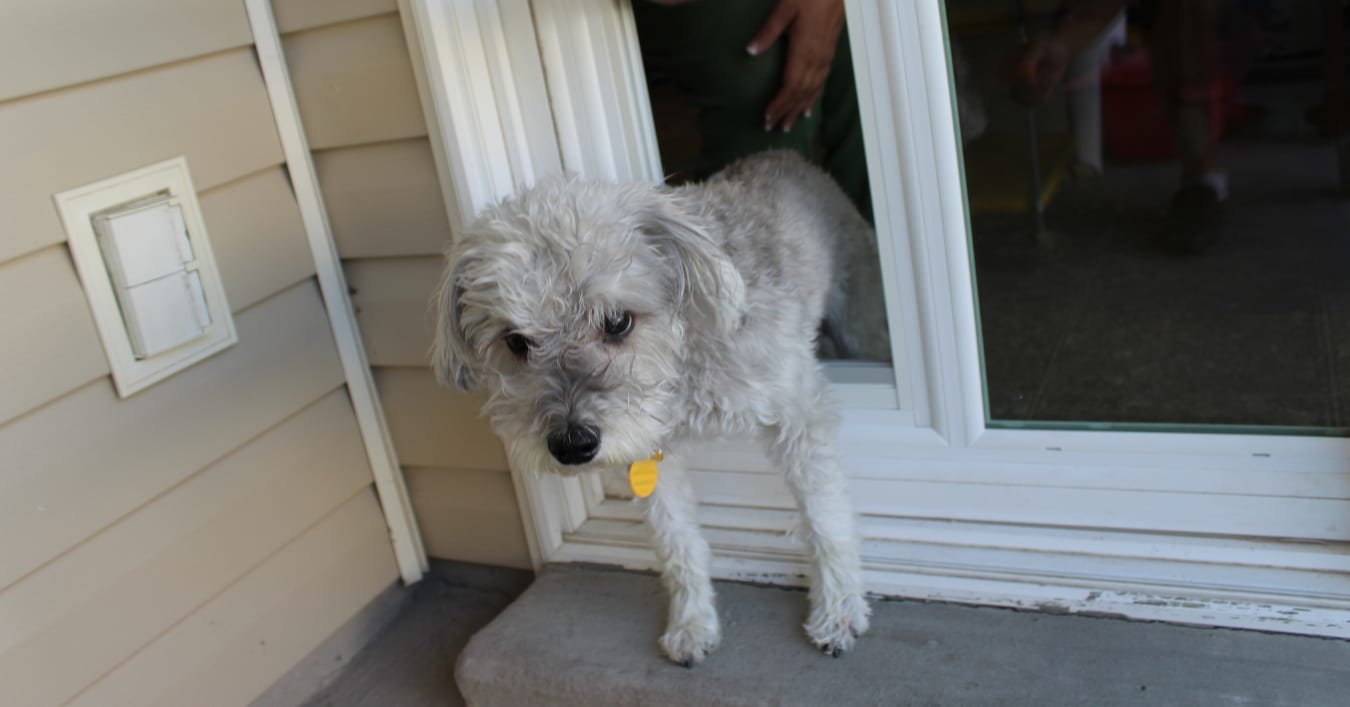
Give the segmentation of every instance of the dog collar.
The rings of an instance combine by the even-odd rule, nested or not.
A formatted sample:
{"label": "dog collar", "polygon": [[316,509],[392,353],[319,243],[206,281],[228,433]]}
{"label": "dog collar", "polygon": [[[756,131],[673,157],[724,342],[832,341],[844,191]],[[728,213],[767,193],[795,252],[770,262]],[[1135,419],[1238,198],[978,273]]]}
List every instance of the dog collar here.
{"label": "dog collar", "polygon": [[630,488],[637,498],[646,498],[652,494],[656,486],[659,474],[658,463],[663,460],[663,453],[656,449],[651,457],[631,463],[628,470],[628,479]]}

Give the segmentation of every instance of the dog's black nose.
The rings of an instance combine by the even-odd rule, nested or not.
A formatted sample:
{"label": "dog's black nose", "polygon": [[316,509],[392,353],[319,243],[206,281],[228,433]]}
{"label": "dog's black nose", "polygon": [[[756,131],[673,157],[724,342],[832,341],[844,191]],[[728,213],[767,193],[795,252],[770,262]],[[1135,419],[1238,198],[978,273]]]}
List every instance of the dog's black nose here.
{"label": "dog's black nose", "polygon": [[597,453],[600,443],[599,432],[593,426],[569,423],[565,429],[551,434],[547,440],[548,449],[559,462],[565,465],[578,465],[591,461]]}

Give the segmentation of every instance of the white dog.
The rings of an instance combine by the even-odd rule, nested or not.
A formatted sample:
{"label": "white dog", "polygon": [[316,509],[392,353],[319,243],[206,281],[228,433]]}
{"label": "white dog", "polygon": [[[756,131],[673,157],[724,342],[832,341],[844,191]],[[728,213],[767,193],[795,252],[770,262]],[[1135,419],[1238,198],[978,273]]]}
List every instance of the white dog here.
{"label": "white dog", "polygon": [[644,506],[670,600],[668,627],[658,642],[670,659],[687,666],[699,663],[720,641],[707,544],[698,531],[696,504],[684,463],[697,440],[732,434],[760,434],[798,502],[812,566],[806,633],[821,650],[836,657],[869,627],[851,504],[833,449],[836,423],[815,356],[818,333],[835,353],[889,360],[889,342],[880,308],[848,307],[850,302],[881,297],[874,232],[830,178],[792,153],[777,152],[744,159],[702,184],[671,189],[640,183],[619,185],[553,178],[489,208],[453,245],[441,289],[434,361],[440,380],[488,394],[484,408],[516,468],[558,472],[615,471],[663,452],[658,484]]}

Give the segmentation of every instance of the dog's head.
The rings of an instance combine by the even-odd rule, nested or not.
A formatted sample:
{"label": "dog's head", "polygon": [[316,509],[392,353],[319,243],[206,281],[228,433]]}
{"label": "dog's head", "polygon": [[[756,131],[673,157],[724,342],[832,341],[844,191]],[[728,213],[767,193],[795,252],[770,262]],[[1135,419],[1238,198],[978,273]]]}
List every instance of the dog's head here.
{"label": "dog's head", "polygon": [[560,178],[547,180],[490,208],[464,233],[457,235],[437,297],[438,315],[433,360],[440,381],[488,395],[484,410],[516,459],[536,469],[579,470],[627,465],[661,447],[677,422],[684,384],[686,355],[692,338],[731,335],[739,325],[745,305],[744,283],[720,246],[712,240],[677,194],[645,184],[612,185]]}

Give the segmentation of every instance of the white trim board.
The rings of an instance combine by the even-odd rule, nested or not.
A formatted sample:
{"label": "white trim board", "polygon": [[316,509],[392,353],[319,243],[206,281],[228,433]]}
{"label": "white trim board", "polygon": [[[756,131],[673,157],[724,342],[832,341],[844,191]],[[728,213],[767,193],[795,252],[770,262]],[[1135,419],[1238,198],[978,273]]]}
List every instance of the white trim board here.
{"label": "white trim board", "polygon": [[401,576],[406,583],[418,582],[429,566],[416,520],[368,362],[315,171],[269,0],[245,0],[255,45],[290,176],[316,269],[317,277],[347,385]]}
{"label": "white trim board", "polygon": [[[1010,608],[1350,638],[1350,580],[1344,556],[1322,546],[1282,546],[1277,543],[1247,543],[1198,538],[1188,547],[1165,535],[1130,538],[1130,534],[1072,533],[1025,526],[1016,534],[1002,528],[957,525],[957,532],[902,519],[863,517],[864,565],[869,593],[880,596],[989,605]],[[805,587],[807,567],[800,547],[785,530],[747,530],[718,524],[744,515],[740,508],[704,507],[700,517],[715,554],[714,575],[721,579]],[[613,564],[636,570],[655,570],[655,559],[647,544],[648,530],[635,515],[622,521],[595,517],[569,536],[553,560]],[[1308,582],[1326,574],[1342,588],[1334,595],[1307,593]],[[1225,553],[1235,562],[1217,567],[1186,557],[1198,550],[1212,555]],[[614,507],[633,504],[611,500],[603,513],[615,515]],[[794,514],[786,513],[772,521],[792,521]],[[1164,545],[1169,552],[1153,553]]]}
{"label": "white trim board", "polygon": [[[1350,554],[1350,440],[1278,436],[991,429],[985,423],[964,197],[940,0],[846,0],[897,366],[880,372],[828,367],[842,411],[839,451],[864,517],[870,590],[888,595],[1117,614],[1182,622],[1344,635],[1350,604],[1344,556]],[[538,51],[508,52],[514,70],[538,62],[549,94],[543,98],[518,83],[495,84],[508,74],[490,68],[498,51],[470,57],[413,49],[426,77],[453,71],[475,79],[428,83],[429,105],[503,105],[496,92],[513,94],[526,117],[551,116],[557,143],[537,173],[557,168],[610,179],[659,179],[660,172],[629,6],[607,0],[550,3],[513,0],[504,11],[488,0],[402,0],[416,11],[416,34],[460,47],[501,47],[534,33]],[[781,539],[794,514],[775,472],[755,446],[733,440],[707,446],[692,463],[723,576],[794,584],[801,573],[796,550]],[[597,480],[543,477],[513,471],[535,562],[587,561],[651,568],[641,525],[617,512]],[[503,180],[493,167],[461,162],[471,149],[439,149],[458,201],[530,181],[524,172]],[[507,130],[504,115],[467,127],[451,114],[433,112],[428,120],[466,144],[501,144],[500,154],[524,154],[525,132]],[[502,21],[429,26],[433,8],[451,6],[458,12],[493,13]],[[1313,618],[1287,621],[1286,610]]]}

